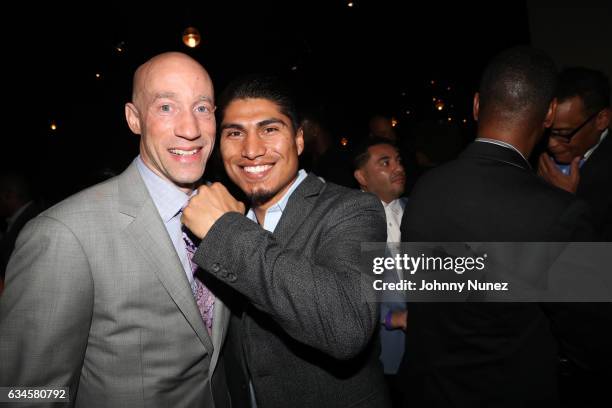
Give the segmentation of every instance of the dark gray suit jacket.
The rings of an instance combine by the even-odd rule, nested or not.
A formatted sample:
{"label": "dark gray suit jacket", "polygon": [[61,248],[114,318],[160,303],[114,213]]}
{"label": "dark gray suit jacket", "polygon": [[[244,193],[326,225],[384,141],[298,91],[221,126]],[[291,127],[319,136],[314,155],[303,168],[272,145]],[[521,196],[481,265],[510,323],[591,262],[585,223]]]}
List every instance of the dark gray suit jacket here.
{"label": "dark gray suit jacket", "polygon": [[[373,195],[323,182],[311,173],[292,194],[274,233],[270,233],[254,222],[237,213],[227,213],[217,221],[202,242],[193,259],[208,272],[211,281],[216,281],[230,290],[229,299],[224,299],[234,314],[224,354],[229,358],[243,356],[238,362],[249,374],[254,387],[258,408],[283,407],[387,407],[388,403],[381,364],[379,360],[379,341],[376,332],[379,322],[377,304],[365,302],[361,286],[367,287],[371,277],[361,273],[359,266],[361,243],[369,241],[386,242],[385,214],[380,201]],[[229,380],[238,384],[238,388],[229,387],[234,406],[244,406],[248,397],[245,378],[237,379],[238,372],[228,369]]]}

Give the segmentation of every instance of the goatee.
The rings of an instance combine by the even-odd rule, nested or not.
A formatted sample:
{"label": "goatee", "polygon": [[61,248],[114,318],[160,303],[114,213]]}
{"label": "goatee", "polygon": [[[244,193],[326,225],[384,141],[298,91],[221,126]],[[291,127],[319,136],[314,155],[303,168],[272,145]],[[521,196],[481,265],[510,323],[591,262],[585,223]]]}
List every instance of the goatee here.
{"label": "goatee", "polygon": [[257,207],[262,205],[266,203],[270,200],[275,196],[276,192],[270,191],[256,191],[258,192],[253,192],[249,197],[251,204],[253,207]]}

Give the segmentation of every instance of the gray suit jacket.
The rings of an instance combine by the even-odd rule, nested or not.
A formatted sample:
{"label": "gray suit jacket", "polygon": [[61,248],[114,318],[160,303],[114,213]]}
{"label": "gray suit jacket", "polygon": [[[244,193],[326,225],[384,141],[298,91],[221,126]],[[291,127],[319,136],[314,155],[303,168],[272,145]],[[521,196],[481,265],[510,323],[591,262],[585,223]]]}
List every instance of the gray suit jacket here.
{"label": "gray suit jacket", "polygon": [[366,303],[363,290],[372,290],[373,275],[362,273],[360,266],[361,243],[371,241],[386,242],[385,216],[381,203],[374,195],[322,182],[311,173],[292,194],[273,234],[238,213],[227,213],[215,223],[196,252],[194,259],[213,279],[231,289],[234,295],[227,303],[233,314],[228,340],[226,357],[242,356],[243,360],[235,364],[229,382],[234,407],[248,406],[247,381],[236,381],[241,365],[253,384],[258,408],[367,407],[388,407],[388,398],[379,356],[379,338],[376,331],[379,324],[377,303]]}
{"label": "gray suit jacket", "polygon": [[217,363],[229,316],[227,309],[219,301],[215,308],[215,325],[211,340],[201,319],[185,273],[163,223],[136,167],[133,163],[126,171],[117,177],[76,194],[33,219],[20,234],[7,271],[5,291],[0,300],[0,386],[69,386],[74,407],[213,407],[213,390],[219,406],[223,406],[227,393],[223,375],[216,374],[224,368]]}

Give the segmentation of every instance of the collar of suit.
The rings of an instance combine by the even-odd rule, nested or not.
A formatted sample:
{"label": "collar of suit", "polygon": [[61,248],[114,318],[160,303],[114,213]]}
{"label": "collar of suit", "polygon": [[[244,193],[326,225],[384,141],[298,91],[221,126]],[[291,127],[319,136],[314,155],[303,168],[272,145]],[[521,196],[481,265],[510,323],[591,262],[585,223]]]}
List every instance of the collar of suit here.
{"label": "collar of suit", "polygon": [[491,139],[479,138],[465,149],[460,156],[482,158],[490,160],[519,168],[524,170],[531,171],[531,166],[527,160],[516,148],[507,146],[507,143],[498,143],[499,141],[492,142]]}

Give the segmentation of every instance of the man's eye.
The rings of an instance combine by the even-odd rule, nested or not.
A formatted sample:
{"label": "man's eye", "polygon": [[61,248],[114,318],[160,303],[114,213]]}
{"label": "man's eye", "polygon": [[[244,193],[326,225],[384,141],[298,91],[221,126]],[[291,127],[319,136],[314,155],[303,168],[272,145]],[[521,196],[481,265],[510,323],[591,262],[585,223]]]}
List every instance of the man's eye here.
{"label": "man's eye", "polygon": [[171,106],[168,104],[164,104],[160,106],[160,111],[165,112],[170,112],[171,110]]}
{"label": "man's eye", "polygon": [[236,137],[240,136],[241,132],[236,130],[232,131],[227,131],[225,134],[226,137]]}
{"label": "man's eye", "polygon": [[279,130],[277,129],[279,128],[273,127],[268,127],[264,129],[264,132],[267,133],[272,133]]}
{"label": "man's eye", "polygon": [[383,160],[381,163],[381,165],[386,167],[387,166],[389,165],[389,161],[387,160]]}
{"label": "man's eye", "polygon": [[210,113],[211,111],[211,110],[208,106],[202,105],[201,105],[197,107],[196,110],[201,113]]}

